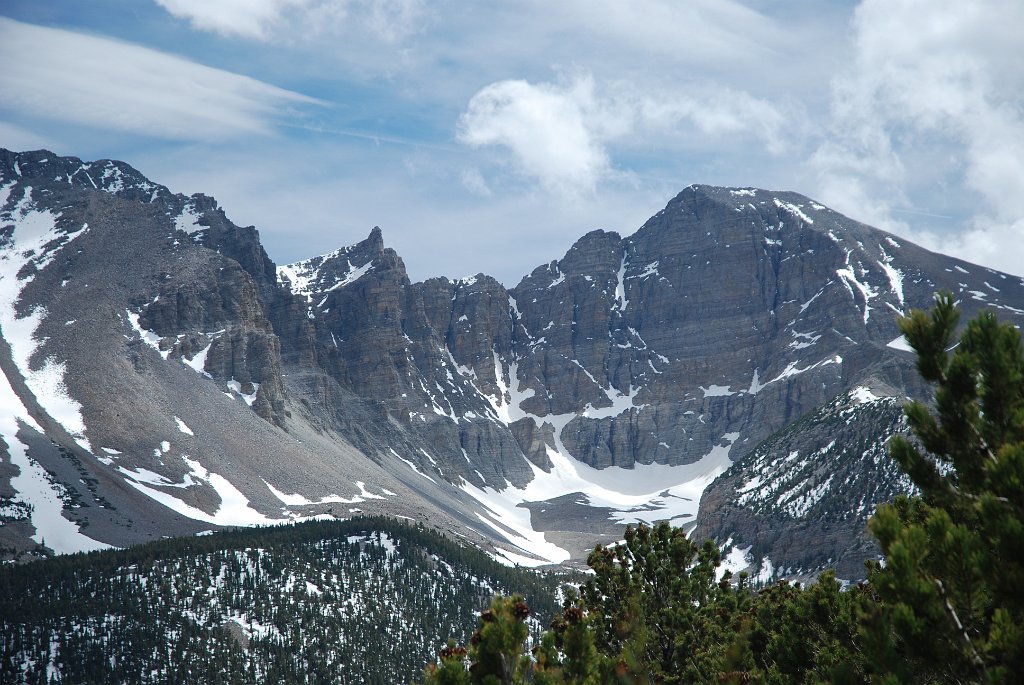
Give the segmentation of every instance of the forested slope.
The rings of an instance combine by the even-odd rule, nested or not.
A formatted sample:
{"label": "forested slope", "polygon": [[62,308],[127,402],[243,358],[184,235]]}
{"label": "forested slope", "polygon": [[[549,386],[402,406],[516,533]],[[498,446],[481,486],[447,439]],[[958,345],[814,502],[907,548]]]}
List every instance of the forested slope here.
{"label": "forested slope", "polygon": [[370,518],[220,533],[203,537],[164,541],[124,550],[63,557],[0,570],[0,632],[3,636],[0,682],[138,683],[383,683],[408,682],[446,639],[466,640],[475,624],[475,615],[497,592],[526,592],[541,618],[553,615],[556,578],[504,567],[477,551],[420,528],[391,520]]}

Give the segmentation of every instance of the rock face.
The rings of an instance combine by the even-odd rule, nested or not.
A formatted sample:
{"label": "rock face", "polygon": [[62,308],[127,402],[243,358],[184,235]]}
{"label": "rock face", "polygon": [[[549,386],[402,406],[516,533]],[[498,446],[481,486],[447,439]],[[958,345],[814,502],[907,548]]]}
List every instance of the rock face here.
{"label": "rock face", "polygon": [[[280,268],[264,253],[256,230],[233,225],[211,197],[174,195],[122,163],[2,151],[0,155],[1,327],[11,350],[0,355],[13,403],[2,427],[9,458],[0,465],[3,542],[20,554],[43,539],[44,519],[25,515],[25,473],[38,466],[47,493],[75,492],[55,508],[72,539],[121,544],[171,532],[353,510],[380,511],[429,520],[521,564],[579,560],[594,542],[616,538],[625,523],[669,519],[692,528],[704,487],[729,469],[705,494],[697,533],[748,551],[750,564],[807,572],[861,550],[864,513],[902,487],[887,471],[871,475],[857,518],[832,521],[840,481],[818,482],[840,452],[823,449],[834,424],[807,417],[861,386],[881,397],[926,396],[893,319],[910,307],[926,307],[940,287],[960,294],[967,315],[990,305],[1003,317],[1024,321],[1022,280],[922,250],[792,193],[691,186],[629,237],[599,230],[582,237],[563,258],[537,268],[511,290],[487,275],[411,283],[400,259],[376,227],[362,243]],[[788,478],[788,489],[818,487],[814,508],[739,496],[756,472],[761,479]],[[894,431],[898,400],[889,400],[884,419],[859,409],[836,447]],[[814,454],[814,467],[793,473],[779,455],[793,446],[775,433],[802,425],[799,452]],[[829,540],[818,559],[795,553],[807,539]],[[72,455],[85,471],[78,484],[61,455]]]}
{"label": "rock face", "polygon": [[700,516],[693,536],[720,540],[725,554],[742,560],[762,583],[780,576],[810,578],[826,567],[833,567],[840,578],[857,579],[864,575],[864,560],[878,556],[878,549],[865,528],[876,504],[911,490],[911,483],[887,454],[886,440],[906,431],[901,402],[890,394],[894,389],[859,387],[801,418],[773,435],[735,463],[703,493]]}

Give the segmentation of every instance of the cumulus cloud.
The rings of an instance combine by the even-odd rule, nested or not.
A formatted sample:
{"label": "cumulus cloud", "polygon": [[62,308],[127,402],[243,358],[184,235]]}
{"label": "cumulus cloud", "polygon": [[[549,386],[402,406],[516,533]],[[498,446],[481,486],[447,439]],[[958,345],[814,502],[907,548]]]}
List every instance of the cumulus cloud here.
{"label": "cumulus cloud", "polygon": [[683,146],[697,134],[703,137],[743,136],[758,139],[771,153],[783,149],[786,118],[777,106],[743,92],[712,85],[698,85],[675,91],[643,91],[619,82],[600,88],[590,74],[576,75],[561,82],[532,84],[523,80],[498,81],[475,93],[458,122],[457,140],[472,147],[495,146],[507,150],[518,173],[537,180],[548,191],[567,196],[591,194],[601,181],[623,174],[614,168],[609,147],[630,147],[632,138],[641,138],[644,145]]}
{"label": "cumulus cloud", "polygon": [[28,24],[0,17],[0,62],[17,67],[0,70],[0,92],[4,93],[2,106],[25,116],[77,123],[103,129],[130,132],[154,137],[189,140],[210,140],[242,134],[269,133],[273,120],[292,107],[317,103],[311,98],[233,73],[208,67],[151,49],[100,37]]}
{"label": "cumulus cloud", "polygon": [[217,33],[225,36],[259,40],[282,40],[290,42],[305,39],[314,34],[332,34],[354,25],[370,31],[386,41],[392,42],[400,39],[415,31],[425,11],[423,0],[221,0],[214,2],[207,0],[155,0],[159,5],[178,18],[186,19],[196,29]]}
{"label": "cumulus cloud", "polygon": [[952,234],[944,234],[926,230],[908,231],[908,237],[922,246],[935,251],[956,256],[971,262],[1020,276],[1024,275],[1024,218],[1016,221],[1000,221],[978,215],[967,230]]}
{"label": "cumulus cloud", "polygon": [[[951,0],[864,0],[853,17],[855,58],[850,67],[833,81],[832,134],[811,159],[818,172],[823,199],[843,210],[863,213],[863,203],[873,201],[877,221],[937,249],[1022,273],[1024,266],[1024,62],[1020,58],[1019,28],[1024,25],[1024,5],[1014,0],[980,0],[968,3]],[[969,232],[958,235],[926,227],[909,227],[891,215],[899,206],[934,212],[926,202],[940,200],[945,187],[950,195],[963,187],[973,196],[963,203],[981,207],[969,221]]]}
{"label": "cumulus cloud", "polygon": [[608,126],[615,127],[615,118],[602,111],[595,97],[593,79],[586,77],[565,85],[543,83],[534,85],[522,80],[503,81],[489,85],[473,96],[459,122],[458,139],[465,144],[476,147],[497,145],[508,149],[520,170],[526,175],[537,178],[546,188],[568,194],[592,191],[596,182],[609,173],[611,164],[602,144],[602,130]]}

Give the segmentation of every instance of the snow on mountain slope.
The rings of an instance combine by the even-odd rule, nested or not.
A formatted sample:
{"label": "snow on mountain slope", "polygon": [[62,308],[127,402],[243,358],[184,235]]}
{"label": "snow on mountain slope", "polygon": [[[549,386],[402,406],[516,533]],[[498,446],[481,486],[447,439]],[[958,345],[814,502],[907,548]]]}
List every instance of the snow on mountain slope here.
{"label": "snow on mountain slope", "polygon": [[864,560],[878,554],[865,526],[877,505],[912,489],[911,483],[887,454],[886,443],[891,436],[908,432],[900,398],[887,395],[894,389],[882,385],[874,390],[860,385],[775,434],[730,467],[703,495],[696,535],[723,541],[723,552],[746,559],[739,568],[747,567],[754,575],[765,574],[761,581],[770,581],[773,574],[812,577],[825,566],[835,567],[840,578],[861,578]]}
{"label": "snow on mountain slope", "polygon": [[320,682],[404,683],[421,676],[423,667],[450,638],[466,643],[476,626],[478,616],[496,593],[522,593],[531,608],[530,632],[537,636],[559,607],[556,592],[560,579],[502,567],[478,553],[412,525],[378,518],[209,535],[201,540],[162,541],[143,549],[117,551],[107,555],[33,564],[30,568],[0,567],[0,586],[9,591],[0,596],[0,632],[5,636],[5,682],[44,682],[55,683],[172,681],[264,683],[276,681],[281,673],[315,674]]}
{"label": "snow on mountain slope", "polygon": [[[211,197],[173,195],[122,163],[87,163],[42,152],[0,155],[5,264],[2,329],[13,351],[0,357],[13,389],[48,440],[31,441],[29,453],[85,506],[64,510],[98,540],[113,544],[224,525],[382,512],[411,516],[490,544],[494,555],[524,565],[581,560],[595,542],[618,539],[626,523],[666,519],[758,551],[749,520],[770,518],[806,540],[824,536],[830,503],[844,501],[832,484],[805,491],[783,455],[765,456],[760,476],[777,489],[753,488],[718,528],[701,524],[724,491],[731,465],[775,434],[857,387],[887,387],[892,397],[927,396],[894,324],[897,314],[929,305],[934,290],[947,287],[960,295],[968,317],[983,306],[1024,322],[1024,282],[935,254],[848,219],[796,193],[691,186],[630,236],[598,230],[584,236],[560,259],[539,267],[511,289],[484,275],[410,283],[401,259],[375,228],[363,242],[280,268],[265,254],[255,228],[234,226]],[[794,562],[776,550],[761,555],[777,568],[815,568],[825,560]],[[835,559],[862,543],[848,530],[831,537]],[[800,458],[819,465],[833,458],[826,441]],[[12,466],[0,471],[0,496],[11,498]],[[864,512],[890,491],[868,488]],[[809,443],[829,428],[811,422]],[[774,492],[785,499],[759,509]],[[866,430],[882,429],[857,413]]]}

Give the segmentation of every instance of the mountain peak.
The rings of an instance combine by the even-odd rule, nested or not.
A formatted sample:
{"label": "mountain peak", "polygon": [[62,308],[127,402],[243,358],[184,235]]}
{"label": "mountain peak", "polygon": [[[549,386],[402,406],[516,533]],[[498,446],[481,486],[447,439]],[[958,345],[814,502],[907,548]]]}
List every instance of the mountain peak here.
{"label": "mountain peak", "polygon": [[[429,519],[460,531],[492,521],[485,536],[533,563],[583,557],[594,538],[619,539],[625,522],[666,520],[692,524],[704,484],[770,435],[852,388],[891,385],[895,394],[922,396],[894,316],[929,304],[935,289],[955,291],[968,316],[985,306],[1024,321],[1024,282],[925,251],[847,218],[795,193],[701,185],[686,188],[640,230],[627,237],[599,229],[580,238],[562,258],[537,268],[511,291],[485,276],[411,284],[400,259],[375,226],[356,244],[276,269],[265,255],[255,229],[234,226],[209,197],[173,195],[158,185],[148,192],[121,163],[1,152],[0,252],[12,258],[0,275],[0,323],[13,352],[0,360],[13,391],[31,407],[0,422],[0,445],[18,445],[26,425],[39,425],[31,456],[86,502],[109,498],[117,510],[90,505],[75,512],[104,543],[137,537],[127,524],[163,503],[168,511],[139,534],[156,536],[216,525],[353,511],[336,505]],[[800,491],[824,495],[831,482],[813,440],[794,447],[824,476],[793,474]],[[42,453],[51,440],[76,452],[91,475],[84,481],[59,452]],[[767,539],[761,552],[777,566],[808,564]],[[837,528],[836,549],[849,548],[865,523],[854,516]],[[803,539],[821,532],[806,521],[778,526]],[[47,377],[27,365],[31,359],[55,359]],[[81,415],[66,412],[72,400],[82,403]],[[0,473],[0,491],[10,491],[7,473]],[[544,530],[572,532],[545,540]],[[67,400],[52,396],[59,380]]]}
{"label": "mountain peak", "polygon": [[293,293],[303,295],[310,300],[316,293],[324,293],[342,287],[356,281],[381,261],[385,254],[381,228],[374,226],[367,238],[353,245],[340,248],[330,253],[282,266],[277,267],[278,280],[287,283]]}
{"label": "mountain peak", "polygon": [[58,155],[44,149],[26,152],[15,152],[0,147],[0,181],[20,183],[41,187],[48,187],[58,184],[74,188],[99,190],[128,199],[151,203],[160,198],[166,199],[172,197],[172,193],[165,187],[151,182],[140,172],[125,162],[104,159],[86,163],[76,157]]}

